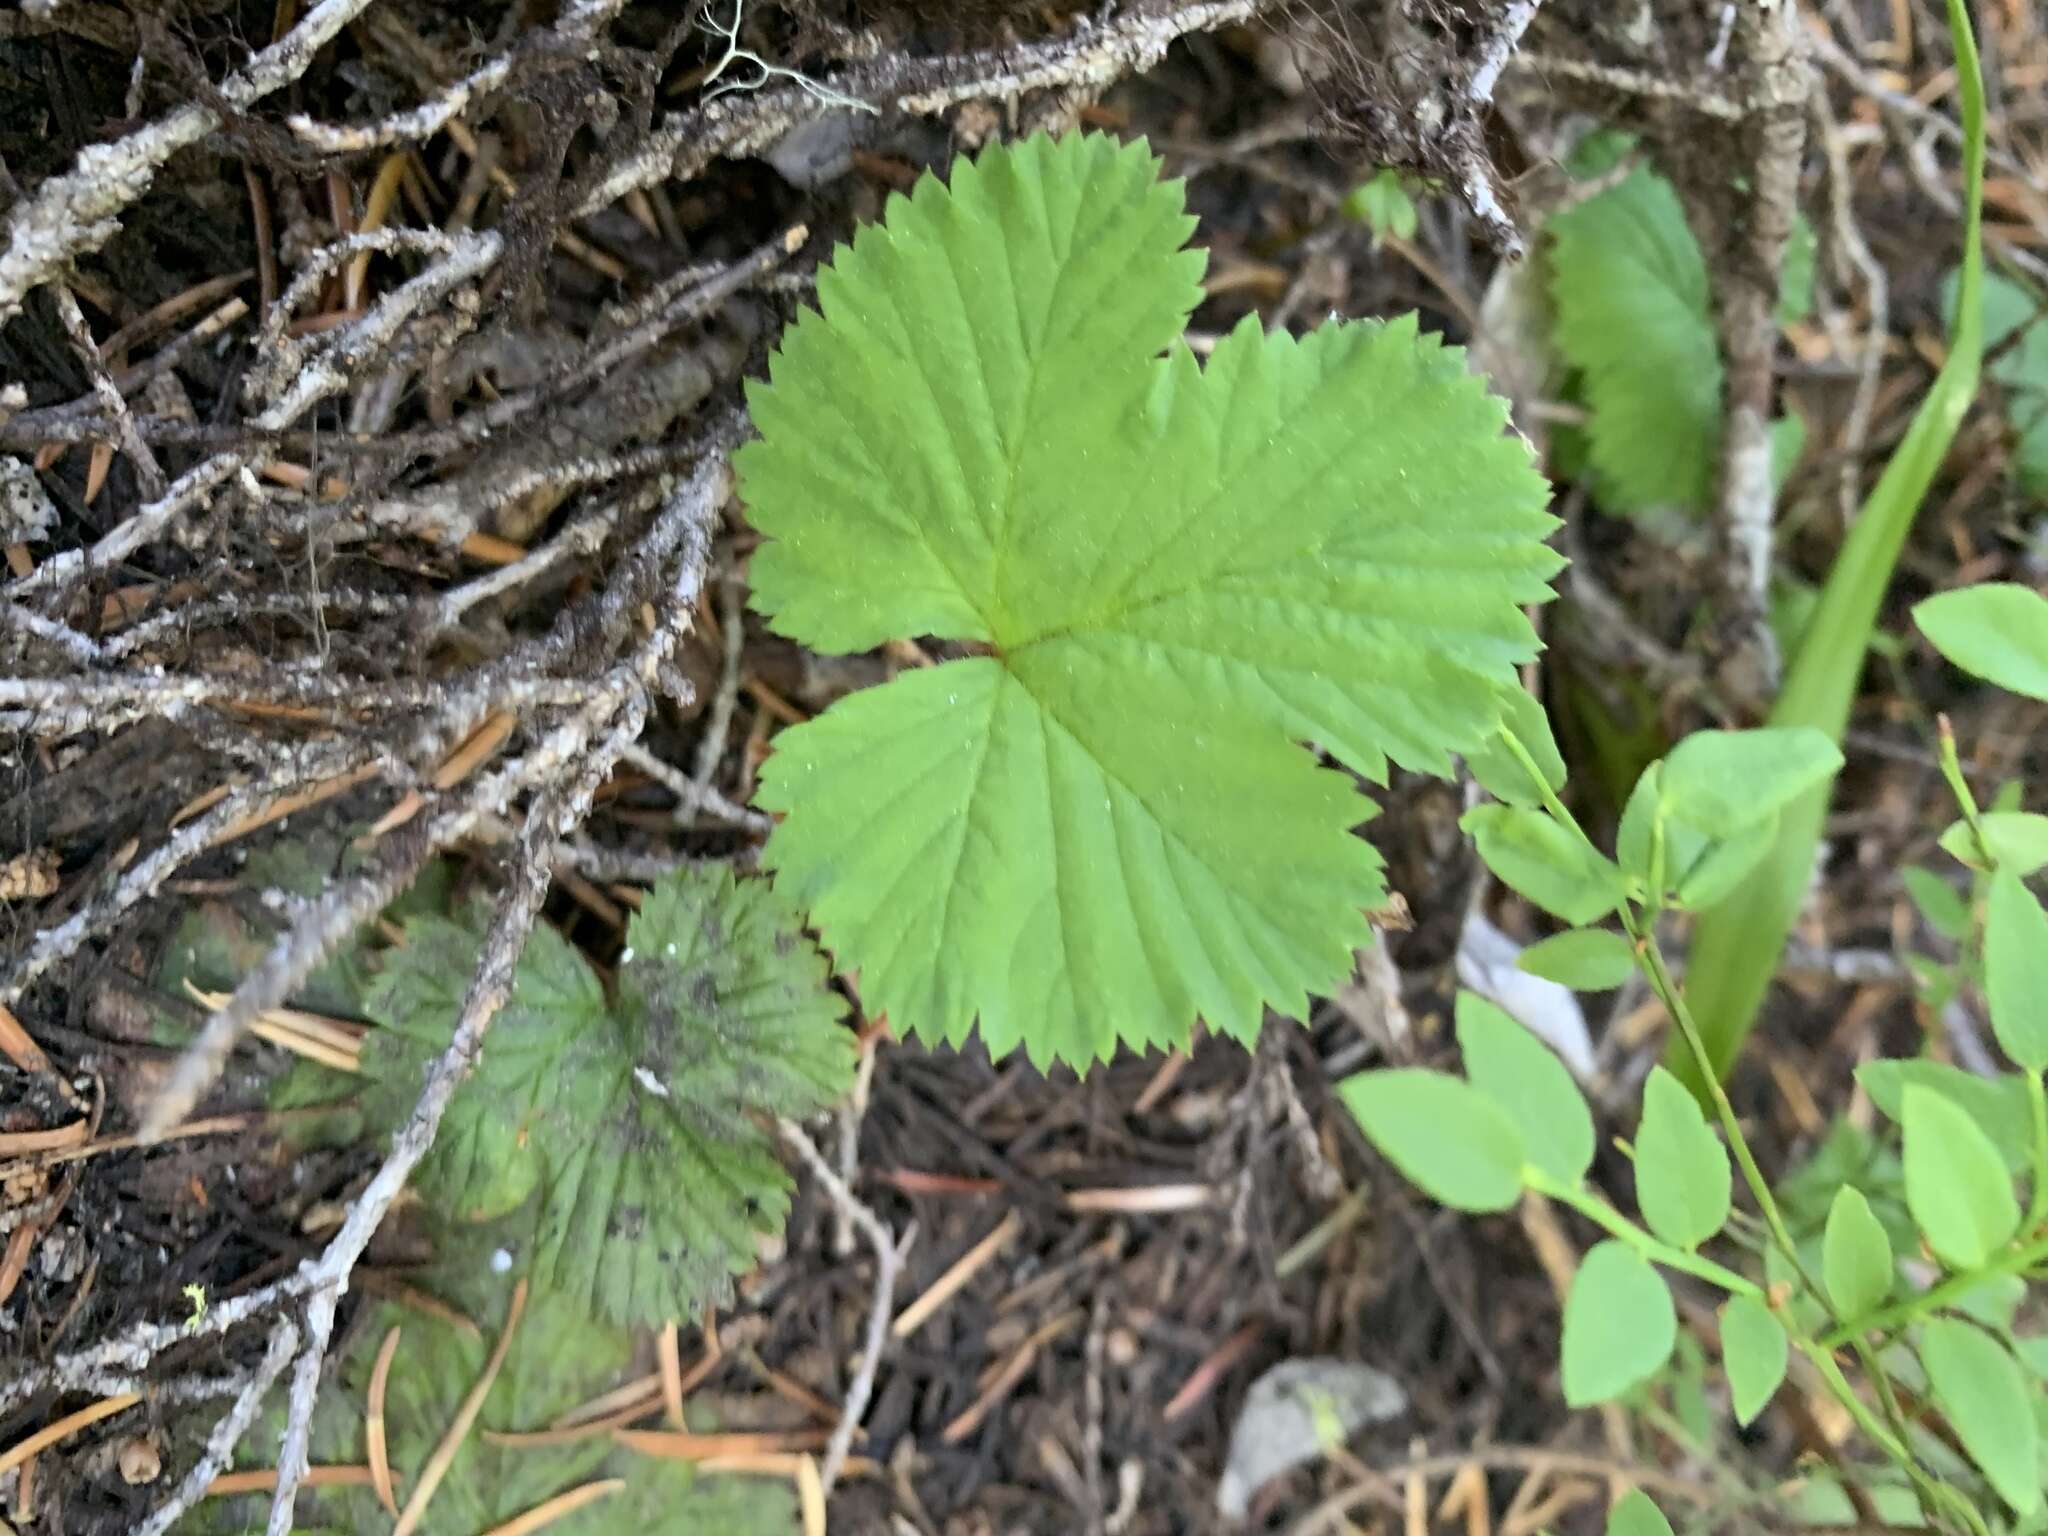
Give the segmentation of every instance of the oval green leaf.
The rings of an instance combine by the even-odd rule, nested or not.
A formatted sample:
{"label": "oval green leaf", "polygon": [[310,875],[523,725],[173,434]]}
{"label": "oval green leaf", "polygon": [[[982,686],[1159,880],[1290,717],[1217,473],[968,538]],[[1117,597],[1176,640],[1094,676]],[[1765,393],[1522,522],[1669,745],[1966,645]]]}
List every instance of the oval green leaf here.
{"label": "oval green leaf", "polygon": [[1728,836],[1707,840],[1695,852],[1680,839],[1669,839],[1674,850],[1682,855],[1682,861],[1670,866],[1666,877],[1672,881],[1672,902],[1683,909],[1697,911],[1712,907],[1734,891],[1771,851],[1779,824],[1776,813]]}
{"label": "oval green leaf", "polygon": [[2004,1159],[1969,1114],[1941,1094],[1920,1086],[1907,1086],[1903,1098],[1904,1169],[1908,1207],[1934,1253],[1954,1271],[1980,1268],[2015,1233],[2020,1215]]}
{"label": "oval green leaf", "polygon": [[[1980,814],[1979,821],[1986,845],[2000,868],[2018,876],[2028,876],[2048,865],[2048,816],[2017,811],[1993,811]],[[1943,832],[1938,844],[1959,861],[1977,868],[1982,866],[1976,838],[1967,820],[1958,820]]]}
{"label": "oval green leaf", "polygon": [[2003,869],[1992,878],[1986,909],[1983,950],[1984,987],[1994,1033],[2007,1056],[2030,1074],[2048,1068],[2048,913],[2015,873]]}
{"label": "oval green leaf", "polygon": [[1894,1263],[1889,1239],[1860,1191],[1846,1184],[1837,1190],[1828,1214],[1823,1243],[1823,1281],[1837,1314],[1846,1321],[1861,1317],[1882,1304],[1894,1284]]}
{"label": "oval green leaf", "polygon": [[1902,1122],[1904,1091],[1909,1084],[1926,1088],[1957,1104],[1990,1139],[2011,1169],[2025,1167],[2032,1147],[2030,1111],[2023,1080],[2014,1073],[1987,1079],[1945,1063],[1916,1059],[1887,1059],[1864,1064],[1854,1074],[1880,1110],[1896,1122]]}
{"label": "oval green leaf", "polygon": [[2033,1406],[2020,1367],[2000,1343],[1975,1325],[1952,1318],[1934,1318],[1922,1326],[1919,1351],[1934,1397],[1964,1448],[2002,1498],[2020,1515],[2031,1515],[2041,1506],[2041,1488],[2037,1460],[2037,1429]]}
{"label": "oval green leaf", "polygon": [[1955,666],[2006,690],[2048,701],[2048,601],[2027,587],[2004,583],[1986,583],[1925,599],[1913,609],[1913,619],[1935,648]]}
{"label": "oval green leaf", "polygon": [[1772,727],[1741,731],[1699,731],[1685,738],[1665,759],[1662,793],[1665,812],[1716,836],[1725,837],[1767,819],[1831,777],[1842,765],[1841,753],[1823,732],[1809,727]]}
{"label": "oval green leaf", "polygon": [[1562,1185],[1577,1185],[1592,1162],[1595,1144],[1594,1124],[1579,1088],[1558,1056],[1528,1029],[1489,1001],[1469,992],[1460,992],[1454,1004],[1458,1037],[1470,1083],[1502,1109],[1517,1126],[1529,1162]]}
{"label": "oval green leaf", "polygon": [[1613,1505],[1605,1528],[1606,1536],[1674,1536],[1669,1522],[1649,1497],[1637,1488],[1626,1494]]}
{"label": "oval green leaf", "polygon": [[1563,1390],[1567,1403],[1575,1408],[1614,1400],[1649,1378],[1669,1357],[1677,1339],[1676,1310],[1665,1281],[1643,1258],[1618,1241],[1605,1240],[1586,1254],[1565,1303],[1561,1349]]}
{"label": "oval green leaf", "polygon": [[1585,924],[1614,909],[1621,894],[1620,872],[1581,837],[1541,811],[1522,806],[1486,804],[1468,811],[1460,824],[1474,839],[1481,857],[1495,876],[1538,906],[1573,925]]}
{"label": "oval green leaf", "polygon": [[1644,1107],[1635,1145],[1638,1204],[1653,1232],[1672,1245],[1690,1250],[1718,1232],[1730,1213],[1732,1175],[1727,1151],[1706,1122],[1694,1097],[1662,1066],[1653,1069],[1644,1090]]}
{"label": "oval green leaf", "polygon": [[1441,1204],[1467,1212],[1489,1212],[1507,1209],[1519,1196],[1525,1147],[1514,1120],[1487,1095],[1460,1079],[1433,1071],[1406,1068],[1358,1074],[1339,1084],[1340,1095],[1371,1141],[1408,1179]]}
{"label": "oval green leaf", "polygon": [[1634,950],[1625,936],[1612,930],[1579,928],[1557,934],[1525,949],[1516,962],[1522,970],[1580,991],[1605,991],[1621,986],[1635,970]]}
{"label": "oval green leaf", "polygon": [[1542,704],[1516,682],[1500,686],[1501,729],[1511,731],[1539,770],[1542,784],[1535,782],[1520,759],[1507,747],[1499,730],[1466,755],[1467,766],[1480,785],[1499,800],[1516,805],[1533,807],[1542,805],[1544,790],[1559,791],[1565,782],[1566,768]]}
{"label": "oval green leaf", "polygon": [[1764,1302],[1752,1296],[1735,1296],[1723,1307],[1720,1322],[1724,1369],[1728,1379],[1734,1415],[1740,1425],[1748,1426],[1763,1409],[1783,1381],[1788,1364],[1789,1344],[1785,1329]]}
{"label": "oval green leaf", "polygon": [[1900,869],[1900,879],[1912,901],[1934,932],[1950,940],[1960,940],[1968,935],[1970,921],[1967,905],[1954,887],[1930,870],[1914,866]]}

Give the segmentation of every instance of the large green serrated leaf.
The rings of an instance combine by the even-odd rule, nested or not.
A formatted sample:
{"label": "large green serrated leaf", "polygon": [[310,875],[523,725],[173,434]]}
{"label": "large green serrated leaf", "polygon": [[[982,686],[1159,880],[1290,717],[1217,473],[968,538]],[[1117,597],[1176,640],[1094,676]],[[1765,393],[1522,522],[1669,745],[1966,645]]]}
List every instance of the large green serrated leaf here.
{"label": "large green serrated leaf", "polygon": [[654,886],[628,927],[626,956],[620,965],[616,1040],[603,1068],[607,1097],[590,1132],[552,1163],[536,1265],[555,1285],[592,1297],[607,1317],[648,1322],[687,1316],[693,1302],[756,1264],[758,1235],[780,1233],[791,1187],[759,1116],[804,1117],[835,1101],[851,1083],[855,1049],[821,955],[802,937],[778,894],[760,879],[737,881],[723,868],[692,871]]}
{"label": "large green serrated leaf", "polygon": [[[523,1205],[543,1179],[543,1159],[555,1151],[552,1117],[559,1110],[576,1117],[575,1078],[564,1066],[579,1060],[609,1027],[603,987],[576,949],[551,927],[537,926],[516,968],[511,995],[494,1018],[476,1074],[454,1097],[433,1146],[414,1175],[414,1185],[435,1209],[463,1220],[491,1220]],[[483,924],[474,910],[460,919],[421,917],[403,925],[403,944],[394,947],[367,992],[367,1010],[379,1025],[364,1041],[365,1110],[374,1124],[396,1127],[411,1112],[428,1066],[446,1047],[474,968]]]}
{"label": "large green serrated leaf", "polygon": [[1551,523],[1528,452],[1460,357],[1404,322],[1328,326],[1301,340],[1240,326],[1202,366],[1176,339],[1201,290],[1181,194],[1141,146],[1084,135],[994,149],[892,203],[819,277],[819,308],[793,325],[750,402],[762,437],[738,455],[742,496],[766,541],[751,560],[754,602],[780,633],[837,652],[924,633],[984,650],[858,694],[778,737],[758,798],[783,817],[763,856],[880,1013],[928,1038],[961,1041],[977,1019],[989,1049],[1087,1065],[1117,1046],[1184,1042],[1194,1019],[1249,1038],[1267,1005],[1291,1013],[1344,975],[1382,893],[1377,860],[1349,831],[1370,812],[1341,774],[1319,769],[1296,743],[1312,741],[1369,778],[1393,761],[1440,772],[1494,728],[1500,688],[1535,641],[1519,605],[1543,600],[1559,561],[1540,544]]}
{"label": "large green serrated leaf", "polygon": [[[652,1323],[683,1316],[756,1263],[756,1236],[780,1231],[791,1188],[760,1115],[804,1116],[833,1101],[850,1081],[854,1047],[820,957],[770,884],[709,867],[685,870],[655,885],[630,923],[613,1008],[579,952],[549,929],[538,929],[517,969],[512,996],[494,1021],[475,1074],[453,1099],[435,1148],[420,1170],[420,1186],[434,1207],[473,1220],[501,1215],[541,1191],[536,1275],[614,1321]],[[371,1011],[381,1024],[366,1050],[372,1116],[392,1125],[411,1107],[426,1066],[447,1044],[480,936],[477,924],[420,918],[373,987]]]}

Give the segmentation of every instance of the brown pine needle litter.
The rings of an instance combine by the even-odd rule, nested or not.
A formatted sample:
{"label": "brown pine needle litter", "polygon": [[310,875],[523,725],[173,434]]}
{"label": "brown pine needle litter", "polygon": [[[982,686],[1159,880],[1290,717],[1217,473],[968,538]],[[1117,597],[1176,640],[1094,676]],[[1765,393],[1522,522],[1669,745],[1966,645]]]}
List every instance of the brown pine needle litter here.
{"label": "brown pine needle litter", "polygon": [[809,1452],[822,1450],[830,1439],[829,1431],[821,1428],[789,1431],[743,1431],[707,1433],[617,1430],[612,1437],[621,1445],[640,1454],[664,1459],[696,1461],[729,1456],[784,1452]]}
{"label": "brown pine needle litter", "polygon": [[583,1484],[555,1496],[516,1517],[485,1532],[483,1536],[529,1536],[594,1502],[622,1490],[626,1486],[624,1478],[610,1478]]}
{"label": "brown pine needle litter", "polygon": [[798,1460],[795,1480],[798,1494],[804,1536],[827,1536],[827,1513],[826,1498],[817,1461],[813,1456],[805,1455]]}
{"label": "brown pine needle litter", "polygon": [[389,1373],[400,1337],[400,1328],[394,1324],[385,1336],[375,1361],[367,1393],[366,1426],[366,1449],[373,1482],[379,1501],[395,1519],[398,1514],[388,1459],[385,1430],[385,1402]]}
{"label": "brown pine needle litter", "polygon": [[681,1430],[685,1428],[681,1365],[679,1355],[679,1322],[672,1318],[663,1327],[658,1337],[659,1371],[667,1419],[672,1429]]}
{"label": "brown pine needle litter", "polygon": [[[361,1073],[361,1047],[368,1030],[362,1025],[287,1007],[264,1010],[250,1025],[251,1032],[266,1041],[335,1070],[357,1074]],[[202,1007],[216,1011],[227,1005],[230,994],[199,989],[188,977],[183,983],[189,996]]]}
{"label": "brown pine needle litter", "polygon": [[562,1445],[599,1437],[625,1428],[663,1408],[662,1400],[658,1392],[647,1395],[623,1408],[599,1418],[582,1420],[572,1425],[525,1432],[484,1430],[481,1435],[487,1443],[503,1448],[534,1448]]}
{"label": "brown pine needle litter", "polygon": [[898,1315],[891,1329],[892,1336],[899,1341],[909,1337],[934,1315],[1016,1236],[1022,1225],[1021,1215],[1013,1210],[988,1234],[974,1245],[927,1289]]}
{"label": "brown pine needle litter", "polygon": [[451,1426],[421,1472],[419,1482],[399,1517],[392,1536],[411,1536],[472,1427],[506,1357],[526,1303],[527,1283],[523,1277],[514,1289],[504,1327],[480,1377],[464,1399]]}
{"label": "brown pine needle litter", "polygon": [[563,1415],[550,1425],[550,1429],[566,1429],[607,1417],[659,1394],[662,1387],[658,1373],[650,1373],[600,1395]]}
{"label": "brown pine needle litter", "polygon": [[140,1394],[130,1392],[113,1395],[72,1413],[41,1430],[35,1432],[0,1454],[0,1475],[11,1470],[39,1452],[62,1441],[72,1434],[141,1402]]}
{"label": "brown pine needle litter", "polygon": [[[207,1487],[207,1497],[219,1497],[269,1491],[277,1486],[277,1472],[273,1467],[225,1473],[214,1479]],[[332,1487],[374,1485],[372,1468],[361,1464],[337,1464],[309,1467],[299,1482],[306,1487]]]}

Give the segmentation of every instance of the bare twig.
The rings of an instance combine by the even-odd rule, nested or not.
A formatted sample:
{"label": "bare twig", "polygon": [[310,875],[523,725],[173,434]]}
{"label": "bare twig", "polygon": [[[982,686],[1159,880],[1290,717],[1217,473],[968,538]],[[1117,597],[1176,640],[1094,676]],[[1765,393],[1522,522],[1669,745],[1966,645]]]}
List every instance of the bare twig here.
{"label": "bare twig", "polygon": [[1486,37],[1464,90],[1464,105],[1474,120],[1460,135],[1456,155],[1460,185],[1474,214],[1495,233],[1505,257],[1521,256],[1524,245],[1512,219],[1501,205],[1493,171],[1476,128],[1476,119],[1489,105],[1499,79],[1539,9],[1542,0],[1510,0]]}
{"label": "bare twig", "polygon": [[274,1325],[263,1357],[231,1407],[210,1432],[204,1453],[171,1495],[136,1531],[136,1536],[163,1536],[177,1520],[205,1494],[213,1481],[228,1465],[235,1449],[252,1424],[265,1396],[296,1352],[299,1336],[297,1327],[289,1317],[280,1317]]}
{"label": "bare twig", "polygon": [[1723,693],[1760,715],[1776,689],[1780,658],[1768,617],[1775,495],[1770,427],[1779,286],[1783,257],[1794,224],[1811,76],[1799,42],[1804,33],[1791,0],[1764,0],[1739,7],[1735,27],[1747,58],[1750,111],[1740,126],[1748,172],[1745,226],[1714,268],[1719,327],[1727,362],[1717,528],[1722,560],[1720,591],[1727,628],[1718,679]]}
{"label": "bare twig", "polygon": [[104,413],[113,424],[118,442],[130,459],[146,496],[161,497],[169,483],[149,446],[140,437],[131,414],[71,289],[62,283],[53,288],[57,312]]}
{"label": "bare twig", "polygon": [[890,1311],[903,1256],[915,1238],[915,1224],[896,1240],[872,1210],[854,1196],[799,1125],[785,1118],[778,1122],[782,1137],[797,1153],[833,1201],[867,1236],[876,1256],[876,1272],[864,1350],[854,1380],[850,1383],[838,1422],[827,1445],[820,1477],[828,1494],[835,1485],[871,1396],[882,1353],[888,1340]]}
{"label": "bare twig", "polygon": [[[117,231],[119,214],[147,191],[161,167],[180,150],[195,144],[221,125],[212,107],[188,102],[167,116],[112,143],[86,146],[70,172],[48,179],[12,210],[7,221],[7,249],[0,253],[0,323],[14,317],[28,291],[55,276],[76,256],[100,248]],[[243,108],[299,78],[325,44],[368,6],[371,0],[319,0],[287,35],[255,55],[244,68],[221,82],[220,95],[230,107]]]}
{"label": "bare twig", "polygon": [[139,1129],[142,1144],[149,1145],[185,1118],[218,1076],[231,1050],[259,1015],[284,1003],[294,989],[347,939],[408,887],[432,851],[466,830],[467,820],[457,815],[434,827],[408,826],[388,840],[388,852],[381,864],[324,895],[272,948],[211,1017],[150,1104]]}
{"label": "bare twig", "polygon": [[723,454],[712,454],[672,500],[645,544],[673,552],[674,575],[663,598],[663,619],[627,663],[613,669],[592,688],[588,704],[543,741],[527,759],[554,768],[556,788],[541,790],[528,811],[508,878],[449,1045],[428,1071],[415,1111],[395,1135],[384,1163],[353,1204],[341,1228],[311,1269],[306,1351],[295,1374],[269,1526],[271,1536],[289,1532],[296,1494],[308,1462],[312,1409],[338,1303],[356,1263],[396,1196],[432,1145],[455,1089],[473,1068],[492,1019],[510,994],[516,965],[546,894],[555,839],[580,821],[623,750],[640,733],[654,677],[688,629],[701,590],[712,524],[730,487],[730,473]]}

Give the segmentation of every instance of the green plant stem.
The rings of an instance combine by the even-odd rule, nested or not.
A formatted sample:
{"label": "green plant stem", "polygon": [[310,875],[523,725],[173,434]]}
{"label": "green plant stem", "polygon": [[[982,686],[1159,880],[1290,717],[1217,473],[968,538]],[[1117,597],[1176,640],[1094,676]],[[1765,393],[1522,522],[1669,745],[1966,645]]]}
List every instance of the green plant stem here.
{"label": "green plant stem", "polygon": [[[1816,1296],[1825,1295],[1806,1272],[1782,1213],[1747,1143],[1730,1100],[1711,1067],[1704,1043],[1663,957],[1649,924],[1641,921],[1629,901],[1617,900],[1615,910],[1634,945],[1646,979],[1689,1044],[1702,1076],[1706,1079],[1713,1105],[1751,1193],[1775,1243]],[[1511,730],[1503,729],[1501,738],[1537,786],[1547,811],[1597,852],[1597,848],[1550,787],[1528,751]],[[1659,828],[1653,827],[1653,855],[1659,844]],[[1659,894],[1653,891],[1650,897],[1655,904]]]}
{"label": "green plant stem", "polygon": [[1884,1425],[1855,1391],[1826,1347],[1809,1340],[1794,1338],[1794,1345],[1821,1375],[1838,1400],[1842,1402],[1865,1434],[1908,1476],[1928,1511],[1945,1507],[1958,1507],[1975,1536],[1990,1536],[1982,1518],[1964,1501],[1945,1496],[1949,1492],[1923,1469],[1905,1441]]}
{"label": "green plant stem", "polygon": [[1945,714],[1937,720],[1938,756],[1941,770],[1971,831],[1979,859],[1986,868],[1994,867],[1996,861],[1984,832],[1979,808],[1960,766],[1957,745],[1952,727]]}
{"label": "green plant stem", "polygon": [[[1939,1507],[1960,1510],[1974,1536],[1989,1536],[1980,1515],[1930,1477],[1911,1450],[1902,1413],[1881,1365],[1861,1332],[1840,1327],[1820,1341],[1798,1329],[1785,1309],[1772,1307],[1796,1349],[1813,1364],[1861,1429],[1910,1479],[1930,1515]],[[1776,1200],[1752,1152],[1696,1024],[1666,964],[1652,927],[1624,897],[1614,908],[1634,947],[1642,972],[1683,1037],[1774,1245],[1783,1253],[1804,1287],[1841,1323],[1832,1301],[1807,1270]],[[1529,1187],[1564,1202],[1651,1261],[1705,1280],[1727,1291],[1769,1301],[1768,1293],[1747,1279],[1711,1261],[1662,1243],[1585,1189],[1564,1188],[1531,1169],[1523,1176]],[[1545,780],[1532,757],[1511,730],[1502,729],[1502,740],[1527,772],[1549,814],[1590,847],[1597,848]],[[1882,1420],[1858,1394],[1833,1357],[1833,1350],[1846,1344],[1855,1351],[1861,1371],[1875,1383],[1884,1415]],[[2028,1268],[2034,1257],[2048,1258],[2048,1243],[2038,1252],[2015,1250],[2013,1269]],[[1660,827],[1653,829],[1653,862],[1661,862]],[[1651,922],[1662,891],[1651,891]]]}
{"label": "green plant stem", "polygon": [[1764,1289],[1740,1274],[1697,1254],[1669,1245],[1627,1219],[1619,1210],[1581,1185],[1564,1185],[1532,1167],[1523,1171],[1523,1182],[1530,1190],[1569,1206],[1647,1260],[1664,1267],[1693,1276],[1730,1293],[1765,1300]]}
{"label": "green plant stem", "polygon": [[2024,1075],[2032,1120],[2031,1187],[2026,1227],[2029,1232],[2037,1231],[2048,1212],[2048,1096],[2039,1073],[2029,1072]]}
{"label": "green plant stem", "polygon": [[2021,1274],[2048,1260],[2048,1237],[2040,1237],[2025,1245],[2006,1249],[1979,1268],[1950,1276],[1932,1287],[1868,1315],[1846,1321],[1820,1340],[1821,1347],[1833,1349],[1871,1332],[1887,1332],[1910,1323],[1937,1310],[1982,1284],[1986,1279],[2005,1274]]}

